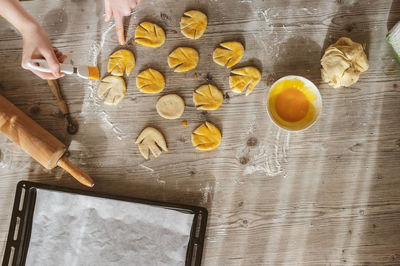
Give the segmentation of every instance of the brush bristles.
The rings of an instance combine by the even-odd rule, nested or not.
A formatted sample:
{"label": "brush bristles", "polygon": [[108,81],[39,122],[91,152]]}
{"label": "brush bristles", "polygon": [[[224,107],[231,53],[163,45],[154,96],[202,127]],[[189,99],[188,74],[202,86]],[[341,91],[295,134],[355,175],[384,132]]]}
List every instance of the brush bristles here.
{"label": "brush bristles", "polygon": [[94,80],[99,80],[100,78],[99,71],[98,67],[94,67],[90,66],[88,67],[88,71],[89,73],[88,78]]}

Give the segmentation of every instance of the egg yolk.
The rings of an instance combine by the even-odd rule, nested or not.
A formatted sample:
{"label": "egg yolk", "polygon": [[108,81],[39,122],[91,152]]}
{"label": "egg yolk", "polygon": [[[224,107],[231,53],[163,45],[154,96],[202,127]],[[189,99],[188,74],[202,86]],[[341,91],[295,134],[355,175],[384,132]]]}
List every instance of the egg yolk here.
{"label": "egg yolk", "polygon": [[288,88],[283,91],[277,96],[275,104],[277,114],[284,120],[288,122],[296,122],[302,120],[306,116],[309,109],[309,102],[304,94],[300,90],[293,88]]}

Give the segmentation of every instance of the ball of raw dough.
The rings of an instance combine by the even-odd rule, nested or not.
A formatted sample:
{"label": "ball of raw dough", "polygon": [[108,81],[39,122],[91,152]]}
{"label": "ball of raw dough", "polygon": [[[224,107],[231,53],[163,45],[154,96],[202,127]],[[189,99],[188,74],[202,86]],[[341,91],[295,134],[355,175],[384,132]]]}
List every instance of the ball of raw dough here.
{"label": "ball of raw dough", "polygon": [[335,88],[343,87],[348,87],[357,82],[361,73],[368,70],[369,66],[367,57],[361,44],[354,42],[350,39],[342,36],[336,43],[329,46],[326,50],[321,60],[322,67],[321,72],[322,80],[328,83]]}
{"label": "ball of raw dough", "polygon": [[159,115],[164,118],[169,119],[176,119],[181,117],[184,111],[185,107],[184,100],[179,96],[175,94],[169,94],[162,97],[157,101],[156,108]]}

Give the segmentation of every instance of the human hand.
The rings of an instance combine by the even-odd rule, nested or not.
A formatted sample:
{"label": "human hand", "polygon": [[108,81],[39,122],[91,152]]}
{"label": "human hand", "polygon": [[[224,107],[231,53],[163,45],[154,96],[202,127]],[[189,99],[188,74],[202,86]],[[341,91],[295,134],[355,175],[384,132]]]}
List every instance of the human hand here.
{"label": "human hand", "polygon": [[113,16],[114,18],[119,44],[121,45],[125,44],[124,29],[123,20],[124,16],[130,16],[132,11],[140,1],[141,0],[105,0],[105,22],[106,22],[110,21]]}
{"label": "human hand", "polygon": [[[23,47],[22,66],[23,68],[31,71],[38,76],[43,79],[57,79],[64,76],[65,74],[60,72],[60,63],[63,63],[67,56],[57,49],[52,47],[51,41],[49,39],[47,35],[41,27],[38,25],[35,29],[22,32],[23,38]],[[33,59],[41,59],[41,57],[45,59],[52,73],[47,73],[31,69],[28,65],[28,62]]]}

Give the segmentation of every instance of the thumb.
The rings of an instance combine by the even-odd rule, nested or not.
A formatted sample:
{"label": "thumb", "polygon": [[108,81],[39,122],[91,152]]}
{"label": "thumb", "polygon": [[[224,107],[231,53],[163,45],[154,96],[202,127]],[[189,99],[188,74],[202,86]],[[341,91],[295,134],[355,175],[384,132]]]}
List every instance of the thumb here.
{"label": "thumb", "polygon": [[120,45],[121,45],[125,44],[124,29],[123,20],[123,16],[118,13],[117,12],[114,16],[116,31],[118,37],[118,41]]}
{"label": "thumb", "polygon": [[51,50],[44,53],[43,54],[44,57],[47,62],[49,68],[53,74],[53,75],[57,77],[61,77],[60,68],[60,64],[53,50]]}

